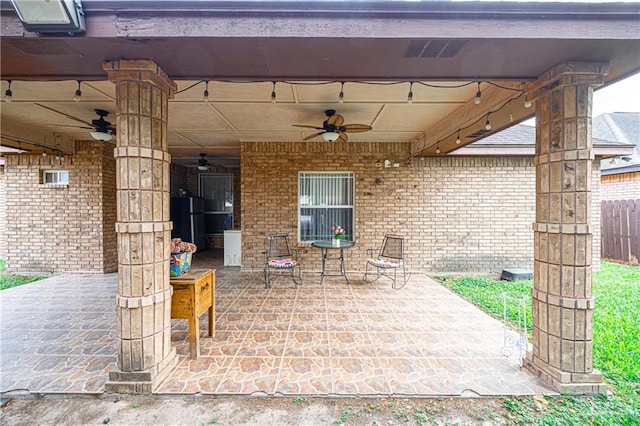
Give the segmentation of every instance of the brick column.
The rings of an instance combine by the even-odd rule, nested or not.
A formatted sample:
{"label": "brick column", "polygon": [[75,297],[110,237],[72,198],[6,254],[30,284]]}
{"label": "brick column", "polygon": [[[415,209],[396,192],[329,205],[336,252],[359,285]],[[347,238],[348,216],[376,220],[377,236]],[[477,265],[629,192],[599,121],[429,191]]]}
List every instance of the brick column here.
{"label": "brick column", "polygon": [[106,387],[107,392],[130,393],[151,393],[156,384],[172,370],[177,361],[175,349],[171,347],[171,298],[172,290],[169,280],[170,237],[171,226],[169,210],[170,190],[170,156],[167,151],[168,101],[177,87],[154,62],[145,60],[137,61],[120,60],[103,64],[108,77],[116,86],[116,103],[117,145],[114,151],[117,174],[117,209],[118,269],[117,324],[120,347],[118,358],[118,371],[111,372]]}
{"label": "brick column", "polygon": [[591,114],[593,87],[601,85],[609,67],[601,63],[569,63],[560,65],[541,76],[531,87],[531,93],[536,100],[536,150],[534,162],[536,169],[536,221],[534,225],[534,287],[532,291],[533,309],[533,351],[526,354],[525,365],[556,391],[577,394],[604,393],[606,389],[600,373],[593,370],[593,313],[592,278],[591,177],[594,155],[591,138]]}

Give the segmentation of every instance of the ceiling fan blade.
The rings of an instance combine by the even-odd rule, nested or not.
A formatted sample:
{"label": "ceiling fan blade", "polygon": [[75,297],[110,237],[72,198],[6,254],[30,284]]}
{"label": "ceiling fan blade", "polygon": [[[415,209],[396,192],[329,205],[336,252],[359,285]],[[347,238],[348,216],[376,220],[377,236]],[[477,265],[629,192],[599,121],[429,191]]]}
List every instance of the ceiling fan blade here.
{"label": "ceiling fan blade", "polygon": [[326,121],[328,125],[339,127],[344,123],[344,119],[342,115],[338,114],[334,114],[330,116],[329,116]]}
{"label": "ceiling fan blade", "polygon": [[64,127],[71,128],[84,129],[88,129],[93,130],[94,128],[95,127],[84,126],[70,125],[52,124],[47,124],[47,126],[54,127]]}
{"label": "ceiling fan blade", "polygon": [[372,127],[367,125],[361,124],[349,124],[342,126],[340,129],[341,131],[353,133],[364,132],[372,130]]}
{"label": "ceiling fan blade", "polygon": [[338,139],[343,142],[347,142],[348,140],[348,138],[347,134],[341,131],[339,131],[339,137]]}
{"label": "ceiling fan blade", "polygon": [[88,126],[92,126],[90,125],[92,124],[85,121],[63,112],[39,103],[34,104],[39,107],[61,115],[64,116],[69,119],[79,122]]}
{"label": "ceiling fan blade", "polygon": [[319,130],[324,130],[322,129],[324,128],[310,125],[295,125],[295,124],[291,126],[297,127],[308,128]]}
{"label": "ceiling fan blade", "polygon": [[316,133],[308,136],[302,139],[305,141],[319,136],[323,134],[325,132],[318,132],[320,133]]}

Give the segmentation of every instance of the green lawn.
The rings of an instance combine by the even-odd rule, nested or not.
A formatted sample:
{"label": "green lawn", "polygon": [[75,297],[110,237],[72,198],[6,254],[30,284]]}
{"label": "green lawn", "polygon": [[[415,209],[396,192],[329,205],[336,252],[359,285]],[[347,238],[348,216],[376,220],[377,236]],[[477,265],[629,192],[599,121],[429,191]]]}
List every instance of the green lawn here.
{"label": "green lawn", "polygon": [[45,278],[41,276],[28,276],[12,274],[6,273],[6,261],[0,258],[0,290],[3,290],[22,285]]}
{"label": "green lawn", "polygon": [[[593,275],[593,292],[596,302],[593,319],[594,333],[594,367],[602,372],[614,396],[546,398],[542,401],[531,398],[505,398],[503,402],[510,422],[514,424],[533,425],[568,425],[581,424],[604,425],[640,425],[640,267],[621,265],[602,261],[601,270]],[[442,279],[443,284],[497,318],[502,319],[503,307],[501,294],[506,293],[513,297],[531,296],[532,281],[509,282],[497,281],[482,277],[464,277],[450,280]],[[506,314],[513,323],[517,322],[517,309],[510,309]],[[532,314],[529,301],[528,318]]]}

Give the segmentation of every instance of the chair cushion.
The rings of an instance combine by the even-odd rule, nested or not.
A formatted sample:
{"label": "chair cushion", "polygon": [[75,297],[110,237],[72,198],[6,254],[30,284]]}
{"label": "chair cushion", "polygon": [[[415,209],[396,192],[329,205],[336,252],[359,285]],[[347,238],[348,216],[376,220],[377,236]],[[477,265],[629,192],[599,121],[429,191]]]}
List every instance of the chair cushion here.
{"label": "chair cushion", "polygon": [[377,258],[371,258],[367,260],[368,263],[379,268],[396,268],[402,265],[402,264],[401,260],[397,259],[387,259],[379,257]]}
{"label": "chair cushion", "polygon": [[268,267],[281,269],[282,268],[290,268],[294,267],[298,265],[298,262],[292,259],[287,258],[284,258],[280,259],[270,259],[267,263]]}

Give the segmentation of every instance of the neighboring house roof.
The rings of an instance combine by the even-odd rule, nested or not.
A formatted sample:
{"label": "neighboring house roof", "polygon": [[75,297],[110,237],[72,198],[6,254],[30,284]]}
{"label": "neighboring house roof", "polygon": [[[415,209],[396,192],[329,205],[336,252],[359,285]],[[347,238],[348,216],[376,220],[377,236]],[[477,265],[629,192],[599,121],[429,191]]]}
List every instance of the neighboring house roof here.
{"label": "neighboring house roof", "polygon": [[[489,136],[483,139],[459,149],[448,155],[514,155],[533,156],[535,151],[536,127],[523,124],[519,124]],[[620,140],[599,138],[593,137],[592,140],[596,156],[626,156],[632,153],[632,144]]]}
{"label": "neighboring house roof", "polygon": [[640,171],[640,112],[616,112],[601,114],[593,119],[593,135],[601,138],[619,141],[634,145],[634,151],[630,155],[616,156],[610,159],[606,159],[601,162],[602,175],[607,175],[631,172]]}

